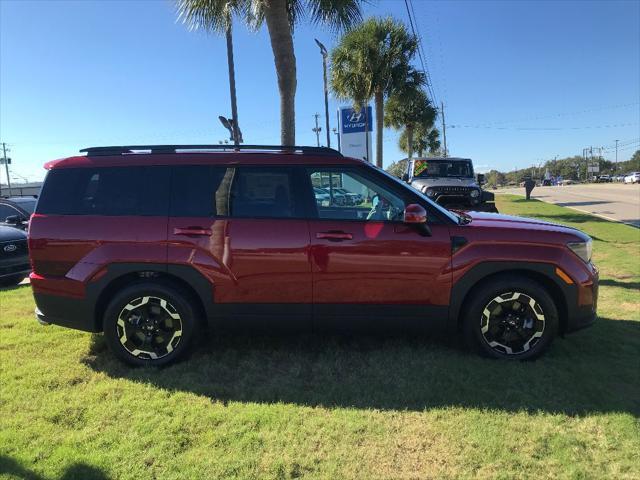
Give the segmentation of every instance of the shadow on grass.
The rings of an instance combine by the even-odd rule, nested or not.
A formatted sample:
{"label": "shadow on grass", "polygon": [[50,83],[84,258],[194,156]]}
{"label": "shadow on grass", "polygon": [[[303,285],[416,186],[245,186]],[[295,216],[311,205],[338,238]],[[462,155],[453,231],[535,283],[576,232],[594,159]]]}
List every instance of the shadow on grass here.
{"label": "shadow on grass", "polygon": [[[8,475],[12,478],[16,478],[22,480],[47,480],[51,477],[45,477],[25,468],[14,459],[8,456],[0,455],[0,475]],[[100,470],[95,467],[86,464],[76,463],[67,468],[59,480],[107,480],[109,477]]]}
{"label": "shadow on grass", "polygon": [[634,290],[640,290],[640,282],[625,282],[612,279],[599,279],[599,286],[609,286],[613,287],[624,288]]}
{"label": "shadow on grass", "polygon": [[167,368],[130,368],[117,361],[107,348],[103,338],[96,334],[84,362],[91,368],[113,377],[148,383],[164,389],[191,392],[224,403],[231,401],[265,403],[280,402],[311,406],[423,411],[430,408],[456,407],[580,415],[596,412],[627,412],[640,417],[640,388],[638,380],[640,341],[640,322],[600,319],[593,327],[556,341],[553,348],[542,358],[533,362],[510,362],[485,359],[456,347],[450,340],[415,337],[287,336],[219,336],[202,343],[189,360]]}

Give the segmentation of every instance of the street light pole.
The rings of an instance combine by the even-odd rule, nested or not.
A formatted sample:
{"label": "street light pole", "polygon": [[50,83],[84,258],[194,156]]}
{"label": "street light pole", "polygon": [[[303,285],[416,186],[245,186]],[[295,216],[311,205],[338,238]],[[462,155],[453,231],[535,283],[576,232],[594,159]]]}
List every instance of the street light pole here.
{"label": "street light pole", "polygon": [[315,120],[315,128],[312,129],[312,131],[316,134],[317,142],[317,146],[320,147],[320,143],[319,136],[322,129],[320,128],[318,124],[318,119],[319,115],[317,112],[314,116]]}
{"label": "street light pole", "polygon": [[319,46],[320,50],[323,60],[323,71],[324,93],[326,133],[327,147],[331,147],[330,136],[329,113],[328,106],[328,97],[327,74],[327,62],[328,52],[326,48],[319,40],[315,39],[316,44]]}
{"label": "street light pole", "polygon": [[13,195],[12,194],[12,191],[8,165],[9,161],[6,154],[7,152],[6,144],[2,142],[3,154],[3,161],[5,165],[5,169],[6,173],[8,190],[9,192],[9,196]]}
{"label": "street light pole", "polygon": [[619,140],[616,139],[615,142],[615,164],[616,162],[615,168],[616,172],[618,169],[618,144]]}

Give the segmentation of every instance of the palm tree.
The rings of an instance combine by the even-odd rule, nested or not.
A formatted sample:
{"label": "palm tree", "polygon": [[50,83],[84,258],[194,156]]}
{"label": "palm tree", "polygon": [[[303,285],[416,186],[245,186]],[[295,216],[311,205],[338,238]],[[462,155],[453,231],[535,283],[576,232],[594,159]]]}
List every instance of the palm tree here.
{"label": "palm tree", "polygon": [[336,96],[341,99],[350,99],[358,110],[363,108],[373,97],[376,111],[376,164],[381,168],[383,159],[382,140],[384,109],[384,99],[405,83],[412,69],[410,63],[417,51],[417,39],[408,33],[404,25],[390,18],[383,19],[371,18],[345,34],[331,54],[332,63],[331,86]]}
{"label": "palm tree", "polygon": [[226,30],[234,14],[240,17],[252,28],[256,29],[266,23],[269,34],[276,70],[280,95],[281,145],[295,145],[295,96],[297,83],[296,74],[296,61],[293,42],[293,30],[297,22],[308,16],[313,23],[326,25],[335,31],[347,29],[361,20],[362,15],[360,7],[361,0],[176,0],[179,19],[188,24],[194,29],[200,28],[219,33]]}
{"label": "palm tree", "polygon": [[[431,155],[436,155],[440,153],[441,143],[439,139],[440,133],[438,129],[433,127],[429,128],[421,124],[415,126],[413,134],[413,151],[416,152],[418,157],[422,157],[426,151]],[[399,138],[398,146],[402,152],[409,153],[407,130],[404,130]]]}
{"label": "palm tree", "polygon": [[421,87],[424,82],[424,74],[415,70],[409,77],[405,85],[401,88],[389,98],[385,107],[385,114],[384,118],[385,126],[393,128],[397,130],[405,130],[407,137],[407,149],[408,157],[411,158],[413,153],[413,144],[414,130],[417,125],[421,125],[429,127],[433,126],[437,113],[436,109],[432,106],[425,93]]}

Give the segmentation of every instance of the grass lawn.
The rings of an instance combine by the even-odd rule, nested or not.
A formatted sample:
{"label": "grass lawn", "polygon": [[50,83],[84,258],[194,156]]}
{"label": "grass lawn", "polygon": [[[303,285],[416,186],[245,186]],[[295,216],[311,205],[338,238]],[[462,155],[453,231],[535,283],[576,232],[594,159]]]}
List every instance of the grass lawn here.
{"label": "grass lawn", "polygon": [[445,339],[292,336],[215,338],[203,344],[189,361],[164,369],[128,369],[113,359],[101,337],[56,327],[40,327],[33,318],[33,302],[28,285],[0,291],[0,477],[25,479],[318,478],[334,479],[413,478],[640,478],[640,230],[536,201],[526,202],[519,197],[500,195],[497,202],[501,212],[542,218],[580,228],[595,238],[594,257],[601,271],[600,319],[593,327],[558,340],[543,359],[527,363],[508,363],[478,358]]}

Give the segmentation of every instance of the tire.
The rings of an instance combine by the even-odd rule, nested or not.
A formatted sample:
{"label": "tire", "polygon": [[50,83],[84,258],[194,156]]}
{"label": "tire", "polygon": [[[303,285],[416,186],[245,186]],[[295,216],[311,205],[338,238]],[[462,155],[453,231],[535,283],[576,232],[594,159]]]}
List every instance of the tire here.
{"label": "tire", "polygon": [[473,292],[463,307],[463,332],[466,343],[470,348],[487,357],[512,360],[529,360],[537,358],[548,349],[557,334],[559,322],[558,311],[552,297],[544,287],[529,278],[512,275],[505,275],[490,280]]}
{"label": "tire", "polygon": [[159,366],[171,364],[188,354],[199,329],[199,321],[194,301],[188,293],[169,283],[143,281],[129,286],[117,293],[107,307],[103,319],[103,327],[106,340],[113,353],[121,360],[133,366]]}

